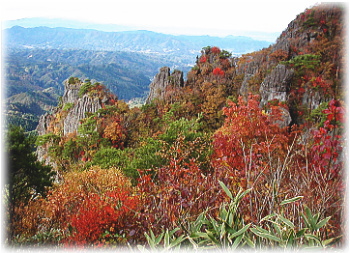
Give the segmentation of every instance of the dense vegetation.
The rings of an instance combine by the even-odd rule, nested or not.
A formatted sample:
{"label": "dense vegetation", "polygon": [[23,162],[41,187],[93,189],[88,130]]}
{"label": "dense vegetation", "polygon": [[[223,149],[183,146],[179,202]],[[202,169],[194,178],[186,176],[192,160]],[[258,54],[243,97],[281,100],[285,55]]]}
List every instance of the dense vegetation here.
{"label": "dense vegetation", "polygon": [[[258,249],[319,247],[323,248],[341,246],[344,242],[344,205],[346,184],[344,175],[345,149],[345,106],[343,90],[344,72],[341,9],[336,7],[329,12],[321,4],[298,16],[294,25],[315,35],[314,39],[302,45],[297,39],[290,38],[286,50],[273,46],[235,59],[229,52],[216,47],[204,47],[195,65],[188,74],[186,84],[182,87],[168,84],[164,99],[156,99],[144,106],[131,108],[123,101],[115,99],[103,85],[71,77],[67,82],[80,85],[79,96],[110,97],[96,113],[90,113],[81,121],[77,132],[63,135],[62,124],[74,104],[61,104],[54,112],[46,133],[37,138],[36,144],[46,151],[55,172],[55,182],[43,192],[35,191],[42,183],[32,185],[31,197],[13,203],[9,200],[8,242],[12,245],[38,245],[91,247],[124,246],[137,246],[140,250],[161,248],[166,250],[178,247],[193,249],[233,249],[239,247]],[[288,99],[281,101],[275,99],[261,105],[260,83],[280,64],[294,71],[289,88]],[[253,65],[259,67],[247,82],[243,69],[251,69]],[[291,124],[285,124],[285,111],[291,113]],[[317,105],[314,109],[316,93],[319,97]],[[13,138],[12,129],[9,133],[10,144]]]}

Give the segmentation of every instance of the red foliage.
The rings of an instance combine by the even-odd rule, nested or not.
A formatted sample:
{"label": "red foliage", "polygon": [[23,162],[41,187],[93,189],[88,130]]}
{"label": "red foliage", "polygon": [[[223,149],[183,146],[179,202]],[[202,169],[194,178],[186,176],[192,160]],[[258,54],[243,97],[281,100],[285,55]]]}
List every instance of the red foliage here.
{"label": "red foliage", "polygon": [[[237,104],[228,101],[229,106],[223,109],[224,113],[227,117],[223,126],[214,134],[214,153],[213,162],[215,167],[225,167],[231,172],[231,176],[235,178],[239,182],[246,174],[248,166],[253,167],[266,167],[266,161],[261,158],[269,152],[276,155],[285,150],[287,142],[286,132],[273,122],[279,119],[279,115],[276,107],[272,106],[273,111],[270,116],[263,112],[259,107],[259,101],[257,96],[251,96],[246,103],[241,96]],[[249,154],[252,156],[251,161],[246,160]]]}
{"label": "red foliage", "polygon": [[71,218],[70,223],[74,230],[73,234],[67,239],[69,243],[74,243],[78,245],[83,245],[89,243],[93,243],[97,241],[105,228],[107,224],[112,223],[115,219],[115,215],[114,211],[111,207],[107,206],[105,202],[96,194],[91,194],[86,197],[79,207],[77,211]]}
{"label": "red foliage", "polygon": [[[264,216],[273,211],[276,198],[273,193],[283,191],[288,188],[287,184],[280,183],[284,180],[281,171],[285,170],[283,161],[289,161],[291,167],[296,160],[291,160],[288,154],[291,143],[296,135],[296,131],[289,134],[286,128],[281,128],[278,124],[282,113],[279,107],[270,105],[270,110],[268,114],[259,108],[259,97],[250,95],[247,102],[241,97],[238,98],[238,103],[228,102],[229,107],[225,107],[223,111],[226,117],[224,125],[214,133],[212,164],[216,171],[224,171],[229,180],[228,185],[235,192],[239,186],[245,189],[252,188],[249,198],[244,198],[241,212],[245,214],[244,218],[247,223],[252,222],[256,222]],[[262,206],[262,203],[269,203],[269,206]]]}
{"label": "red foliage", "polygon": [[345,117],[344,119],[345,113],[345,109],[338,100],[334,100],[334,99],[329,102],[329,107],[322,112],[327,115],[327,119],[325,123],[324,124],[325,128],[332,130],[332,129],[337,127],[338,126],[342,126],[345,122]]}
{"label": "red foliage", "polygon": [[320,87],[326,91],[330,88],[331,85],[324,80],[323,81],[322,77],[318,76],[319,77],[316,77],[312,83],[312,86],[316,88],[316,87]]}
{"label": "red foliage", "polygon": [[124,140],[126,139],[126,129],[123,127],[122,118],[120,115],[116,114],[115,115],[108,117],[110,118],[105,118],[101,123],[101,129],[103,129],[102,137],[105,138],[109,139],[112,143],[113,147],[118,148],[123,148],[124,144]]}
{"label": "red foliage", "polygon": [[201,56],[200,59],[200,63],[204,63],[207,62],[207,57],[205,56]]}
{"label": "red foliage", "polygon": [[93,193],[86,195],[74,214],[73,214],[68,222],[72,227],[74,232],[67,238],[67,242],[70,244],[84,245],[98,242],[103,232],[107,229],[111,227],[121,230],[124,227],[127,220],[133,212],[138,207],[139,201],[137,196],[131,196],[129,192],[122,190],[116,190],[114,191],[106,192],[105,196],[101,197],[98,195]]}
{"label": "red foliage", "polygon": [[220,59],[220,63],[223,69],[227,70],[231,67],[231,63],[229,59],[225,58],[226,59]]}
{"label": "red foliage", "polygon": [[345,109],[341,105],[339,101],[333,99],[329,103],[328,108],[322,111],[327,115],[327,117],[323,127],[321,127],[313,133],[314,141],[311,151],[310,155],[310,159],[313,166],[320,172],[328,178],[338,177],[341,170],[344,164],[338,160],[339,156],[342,152],[342,148],[344,140],[341,135],[335,133],[338,128],[342,128],[345,121],[344,117],[345,113]]}
{"label": "red foliage", "polygon": [[225,74],[225,72],[220,68],[218,67],[213,70],[213,74],[217,76],[224,76]]}
{"label": "red foliage", "polygon": [[221,52],[220,48],[216,47],[212,47],[211,50],[212,53],[215,54],[219,54]]}

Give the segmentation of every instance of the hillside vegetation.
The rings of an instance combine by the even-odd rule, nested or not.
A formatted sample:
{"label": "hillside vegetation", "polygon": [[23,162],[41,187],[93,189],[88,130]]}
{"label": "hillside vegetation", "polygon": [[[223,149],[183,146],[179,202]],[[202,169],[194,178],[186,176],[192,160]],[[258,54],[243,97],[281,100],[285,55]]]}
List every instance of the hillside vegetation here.
{"label": "hillside vegetation", "polygon": [[[14,169],[22,147],[15,137],[24,135],[17,129],[10,129],[8,136],[11,174],[7,189],[8,243],[17,246],[24,245],[66,247],[131,247],[138,250],[159,249],[169,250],[178,248],[196,250],[245,248],[258,250],[344,247],[345,243],[345,195],[346,183],[344,164],[346,160],[345,125],[346,106],[344,101],[345,91],[346,58],[344,42],[344,14],[341,6],[321,4],[305,11],[292,21],[274,44],[259,51],[235,57],[228,51],[215,46],[203,47],[193,68],[189,72],[184,83],[178,70],[169,75],[169,68],[161,68],[152,85],[150,100],[144,106],[131,108],[100,82],[72,77],[65,82],[65,90],[59,105],[49,113],[42,116],[37,127],[36,154],[42,163],[36,173],[30,173],[27,178],[20,177],[27,171]],[[51,166],[51,181],[47,179],[47,165]],[[33,176],[42,179],[35,182]]]}

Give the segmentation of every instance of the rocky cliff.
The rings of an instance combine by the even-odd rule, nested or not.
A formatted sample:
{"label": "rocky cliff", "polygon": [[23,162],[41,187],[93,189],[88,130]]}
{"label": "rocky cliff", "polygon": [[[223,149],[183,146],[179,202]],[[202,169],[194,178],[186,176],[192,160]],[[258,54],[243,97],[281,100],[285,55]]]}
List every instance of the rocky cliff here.
{"label": "rocky cliff", "polygon": [[[78,134],[78,130],[82,119],[83,119],[90,113],[94,113],[107,105],[112,104],[117,100],[116,96],[106,90],[104,86],[100,85],[99,83],[91,84],[89,80],[83,82],[76,78],[71,78],[65,82],[64,87],[64,95],[63,95],[59,105],[50,112],[45,114],[40,117],[39,123],[36,129],[39,135],[53,134],[60,137],[69,135],[70,134]],[[47,156],[47,147],[40,146],[37,151],[39,160],[46,160],[49,164],[49,159]]]}
{"label": "rocky cliff", "polygon": [[183,72],[178,70],[174,70],[170,75],[170,68],[168,67],[162,67],[159,72],[154,78],[154,79],[150,85],[150,91],[146,101],[146,105],[152,102],[152,100],[156,98],[161,100],[165,98],[166,89],[168,86],[179,87],[183,87],[184,85]]}
{"label": "rocky cliff", "polygon": [[235,74],[241,76],[242,81],[238,83],[240,95],[247,96],[249,92],[261,94],[261,107],[265,106],[272,101],[277,101],[288,105],[290,113],[294,123],[303,123],[303,117],[308,115],[322,103],[328,101],[332,98],[343,98],[344,70],[346,58],[344,39],[345,34],[344,23],[344,12],[340,4],[321,4],[305,11],[296,17],[281,34],[276,43],[265,49],[250,54],[244,55],[239,59]]}
{"label": "rocky cliff", "polygon": [[228,59],[226,54],[214,47],[203,48],[202,55],[198,58],[196,66],[188,74],[186,86],[195,86],[207,82],[218,89],[217,94],[223,90],[226,92],[225,98],[241,96],[247,98],[249,94],[259,94],[261,99],[260,106],[266,109],[270,104],[279,105],[285,108],[286,124],[293,123],[303,123],[305,119],[311,115],[312,111],[331,99],[344,99],[344,94],[346,55],[344,19],[344,10],[340,4],[320,4],[298,15],[295,20],[291,21],[274,44],[259,51]]}

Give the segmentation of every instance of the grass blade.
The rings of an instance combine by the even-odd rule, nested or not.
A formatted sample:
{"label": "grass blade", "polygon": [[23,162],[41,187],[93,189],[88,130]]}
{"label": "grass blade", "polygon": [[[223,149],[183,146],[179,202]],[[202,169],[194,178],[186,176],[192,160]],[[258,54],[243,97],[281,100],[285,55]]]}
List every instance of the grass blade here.
{"label": "grass blade", "polygon": [[316,224],[315,227],[316,230],[320,229],[322,227],[327,224],[331,217],[330,215],[329,217],[327,217]]}
{"label": "grass blade", "polygon": [[222,187],[226,194],[230,199],[233,199],[233,195],[232,194],[225,184],[221,181],[219,181],[220,186]]}
{"label": "grass blade", "polygon": [[235,237],[240,236],[240,235],[245,233],[247,231],[251,224],[249,224],[243,227],[243,228],[229,236],[230,240],[231,239]]}
{"label": "grass blade", "polygon": [[303,196],[299,196],[285,200],[283,200],[280,204],[280,205],[284,205],[295,202],[303,198]]}

